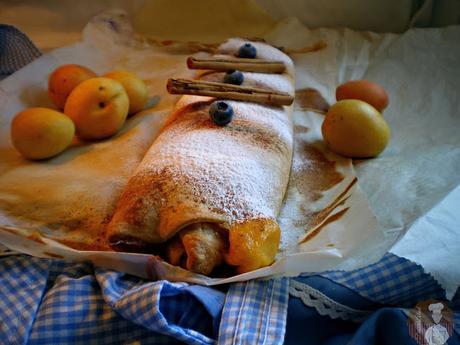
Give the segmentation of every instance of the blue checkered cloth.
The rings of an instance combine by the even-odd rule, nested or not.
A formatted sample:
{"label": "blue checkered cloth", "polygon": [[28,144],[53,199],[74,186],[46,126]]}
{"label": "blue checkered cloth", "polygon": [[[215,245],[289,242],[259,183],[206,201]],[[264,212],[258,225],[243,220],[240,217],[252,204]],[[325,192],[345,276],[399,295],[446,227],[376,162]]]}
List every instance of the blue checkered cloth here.
{"label": "blue checkered cloth", "polygon": [[384,305],[406,307],[411,307],[418,302],[431,298],[441,300],[446,300],[445,292],[443,289],[431,275],[425,273],[420,265],[414,263],[404,258],[399,257],[388,252],[381,260],[376,263],[360,269],[348,272],[342,271],[329,271],[320,275],[355,291],[361,295]]}
{"label": "blue checkered cloth", "polygon": [[227,294],[215,289],[183,283],[172,283],[165,281],[148,282],[126,274],[94,268],[90,263],[73,264],[57,260],[36,258],[25,255],[11,255],[0,258],[0,344],[125,344],[138,342],[142,344],[172,344],[183,343],[196,345],[214,344],[218,338],[218,344],[233,344],[236,338],[239,344],[283,344],[288,298],[288,279],[282,278],[266,281],[254,281],[232,285]]}
{"label": "blue checkered cloth", "polygon": [[289,278],[276,278],[278,279],[252,281],[234,284],[229,289],[222,316],[226,322],[221,324],[219,335],[219,344],[281,344],[283,343],[287,312]]}
{"label": "blue checkered cloth", "polygon": [[124,344],[139,341],[143,344],[169,344],[173,343],[202,344],[213,344],[217,327],[213,327],[213,321],[218,320],[225,297],[222,292],[204,287],[164,281],[148,282],[122,273],[94,269],[90,263],[71,264],[55,260],[34,258],[24,255],[3,257],[0,261],[0,333],[1,344]]}
{"label": "blue checkered cloth", "polygon": [[0,24],[0,80],[13,73],[41,55],[41,53],[29,39],[26,35],[11,25]]}

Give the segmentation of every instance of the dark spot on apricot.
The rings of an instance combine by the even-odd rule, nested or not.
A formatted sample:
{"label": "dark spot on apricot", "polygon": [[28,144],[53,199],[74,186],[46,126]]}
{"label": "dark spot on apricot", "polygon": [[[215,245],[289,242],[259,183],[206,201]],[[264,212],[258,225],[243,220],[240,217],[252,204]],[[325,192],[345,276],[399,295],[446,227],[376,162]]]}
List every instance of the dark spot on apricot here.
{"label": "dark spot on apricot", "polygon": [[99,88],[100,91],[104,90],[104,88],[105,87],[101,86]]}
{"label": "dark spot on apricot", "polygon": [[100,108],[104,108],[105,107],[105,103],[103,102],[99,102],[99,106]]}

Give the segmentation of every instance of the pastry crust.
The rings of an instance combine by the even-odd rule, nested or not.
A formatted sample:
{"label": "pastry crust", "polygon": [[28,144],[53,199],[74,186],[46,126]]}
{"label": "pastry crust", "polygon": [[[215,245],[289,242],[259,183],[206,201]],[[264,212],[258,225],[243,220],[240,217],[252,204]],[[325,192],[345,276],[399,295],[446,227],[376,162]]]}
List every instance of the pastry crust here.
{"label": "pastry crust", "polygon": [[[119,200],[116,210],[107,230],[110,243],[121,243],[124,238],[135,238],[142,242],[154,244],[167,242],[166,256],[172,264],[181,265],[194,272],[208,274],[224,260],[227,248],[236,248],[235,243],[227,243],[233,228],[246,229],[242,224],[260,220],[262,225],[257,227],[263,232],[266,223],[269,231],[273,231],[287,186],[292,159],[293,143],[292,107],[279,107],[239,101],[226,101],[234,110],[232,123],[222,127],[215,125],[209,117],[209,106],[215,99],[199,96],[183,96],[178,102],[162,130],[127,185]],[[245,82],[251,85],[262,85],[266,88],[294,94],[292,61],[280,51],[266,44],[254,42],[260,58],[282,61],[287,65],[286,72],[281,75],[269,75],[257,73],[244,73]],[[233,251],[227,264],[241,265],[240,272],[257,268],[272,263],[279,243],[279,236],[268,236],[266,241],[276,241],[268,246],[265,240],[254,241],[254,245],[264,246],[270,250],[245,247],[244,255],[260,258],[252,261],[250,257],[238,259]],[[245,41],[238,39],[231,39],[219,48],[221,54],[234,54]]]}

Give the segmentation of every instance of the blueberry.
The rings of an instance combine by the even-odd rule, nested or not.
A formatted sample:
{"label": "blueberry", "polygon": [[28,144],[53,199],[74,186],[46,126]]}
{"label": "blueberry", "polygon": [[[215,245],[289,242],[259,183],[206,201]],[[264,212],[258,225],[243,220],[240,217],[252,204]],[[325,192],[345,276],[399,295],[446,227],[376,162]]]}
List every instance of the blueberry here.
{"label": "blueberry", "polygon": [[249,43],[246,43],[240,47],[238,53],[238,57],[245,58],[255,58],[257,54],[257,50],[256,49],[253,45]]}
{"label": "blueberry", "polygon": [[224,126],[231,122],[233,115],[233,110],[231,106],[225,102],[221,101],[216,101],[210,106],[209,113],[211,118],[216,125],[220,126]]}
{"label": "blueberry", "polygon": [[236,85],[240,85],[243,83],[244,79],[243,73],[237,70],[231,70],[226,73],[224,77],[224,83],[232,84]]}

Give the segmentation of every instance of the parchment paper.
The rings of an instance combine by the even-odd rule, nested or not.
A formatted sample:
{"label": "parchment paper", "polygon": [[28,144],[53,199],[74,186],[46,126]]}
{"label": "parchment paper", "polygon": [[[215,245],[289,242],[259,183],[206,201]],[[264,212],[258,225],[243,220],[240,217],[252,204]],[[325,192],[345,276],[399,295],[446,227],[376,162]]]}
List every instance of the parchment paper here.
{"label": "parchment paper", "polygon": [[[148,277],[161,277],[212,284],[280,274],[294,275],[306,271],[320,271],[333,268],[353,269],[370,263],[383,255],[416,218],[425,212],[457,184],[458,150],[458,139],[452,129],[452,124],[459,124],[452,111],[457,105],[452,97],[423,112],[423,120],[436,122],[432,114],[441,109],[442,124],[435,139],[450,139],[452,159],[445,161],[444,169],[432,185],[433,170],[423,169],[423,179],[419,178],[423,160],[413,168],[414,152],[419,148],[417,138],[409,139],[411,131],[420,123],[417,119],[427,97],[400,97],[406,93],[414,96],[420,88],[425,91],[430,85],[421,85],[406,69],[418,49],[427,50],[420,40],[430,40],[431,45],[441,35],[440,31],[411,33],[407,36],[362,34],[346,30],[308,30],[294,19],[282,22],[265,36],[270,43],[291,49],[314,45],[321,39],[328,45],[316,53],[292,54],[296,67],[297,90],[313,89],[331,105],[334,101],[334,91],[337,84],[348,79],[367,78],[381,83],[390,93],[390,106],[384,113],[394,133],[389,148],[377,159],[355,163],[363,187],[384,230],[383,236],[363,194],[356,183],[342,198],[350,197],[327,216],[338,218],[323,227],[316,236],[297,247],[297,243],[305,237],[305,229],[314,230],[308,223],[317,212],[323,210],[347,188],[355,177],[350,161],[328,153],[321,144],[319,128],[323,115],[297,107],[295,116],[297,127],[297,149],[303,142],[308,146],[309,158],[319,155],[322,169],[327,169],[328,162],[334,165],[333,171],[343,176],[342,180],[325,188],[314,199],[297,182],[291,181],[286,203],[279,220],[283,230],[282,247],[274,266],[224,280],[211,280],[165,265],[154,258],[142,255],[101,252],[78,252],[45,239],[24,241],[25,232],[20,238],[9,230],[1,233],[1,242],[14,249],[40,256],[62,256],[74,260],[91,259],[97,264]],[[154,137],[149,135],[159,128],[163,118],[176,99],[164,93],[164,81],[171,76],[189,76],[184,63],[187,54],[150,45],[144,40],[134,39],[132,31],[125,18],[115,14],[105,14],[94,19],[85,30],[83,43],[55,51],[43,57],[0,84],[1,131],[0,198],[2,202],[1,223],[18,228],[38,228],[43,232],[56,235],[62,223],[53,221],[54,229],[50,232],[49,219],[43,219],[30,223],[30,219],[9,216],[4,205],[14,205],[51,188],[45,184],[22,199],[14,197],[16,190],[26,191],[27,187],[18,187],[27,181],[27,185],[41,184],[45,176],[51,176],[45,181],[57,184],[72,181],[77,177],[81,184],[98,185],[97,191],[87,190],[85,202],[95,206],[98,214],[107,214],[127,178]],[[8,136],[10,119],[15,112],[27,106],[49,105],[45,93],[47,76],[58,64],[76,62],[87,66],[101,73],[116,67],[133,70],[147,80],[151,94],[161,96],[161,102],[155,107],[132,119],[122,134],[108,141],[91,144],[78,144],[63,155],[46,163],[26,163],[11,147]],[[81,198],[68,195],[62,189],[56,199],[33,197],[34,202],[21,214],[30,215],[37,203],[40,208],[55,204],[60,200],[74,200],[76,206],[85,204]],[[420,183],[425,178],[436,192],[419,201],[412,189],[427,192]],[[438,48],[446,51],[457,30],[443,32]],[[449,97],[448,85],[455,85],[455,71],[441,71],[438,80],[448,77],[445,88]],[[107,169],[97,169],[109,151],[121,158],[121,166],[114,165],[112,159],[105,161]],[[428,157],[437,159],[446,147],[434,145],[432,140]],[[83,241],[85,232],[73,231],[73,239]],[[293,165],[308,172],[311,166]],[[296,151],[298,162],[302,163],[302,152]],[[97,229],[98,222],[84,224]],[[446,55],[449,62],[458,55]],[[54,178],[57,173],[63,178],[60,182]],[[103,203],[97,198],[107,198],[109,202]],[[45,248],[37,242],[51,243]],[[440,95],[436,93],[432,97],[436,102]],[[422,133],[428,132],[425,127],[419,126]],[[134,155],[128,155],[132,149],[136,149]],[[423,72],[430,72],[428,64]]]}
{"label": "parchment paper", "polygon": [[[367,160],[354,160],[353,165],[372,209],[384,231],[384,240],[373,244],[372,248],[377,254],[387,250],[419,264],[440,283],[449,299],[453,297],[460,284],[460,257],[457,252],[460,247],[460,203],[459,199],[460,169],[460,71],[458,63],[460,56],[460,26],[431,29],[412,29],[400,35],[353,31],[346,29],[325,29],[309,30],[295,18],[281,22],[267,37],[273,44],[282,44],[285,31],[290,31],[288,47],[299,47],[316,39],[323,39],[329,47],[315,55],[294,56],[295,64],[305,63],[306,69],[297,69],[298,88],[314,83],[329,102],[334,102],[334,92],[337,85],[351,79],[366,79],[374,81],[383,86],[389,94],[390,103],[383,115],[390,125],[392,137],[388,147],[379,157]],[[349,268],[346,262],[339,265],[345,269]],[[362,255],[370,255],[364,249]]]}

